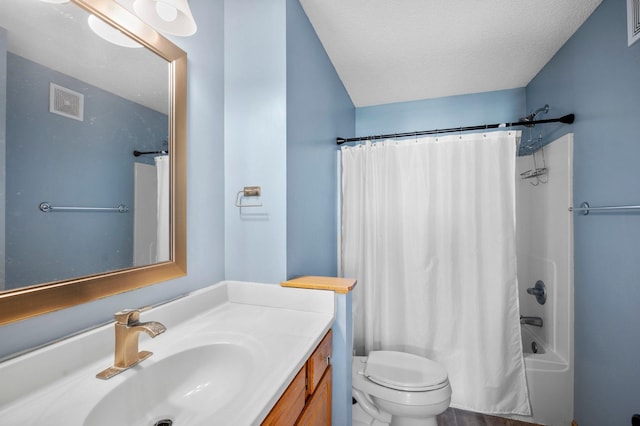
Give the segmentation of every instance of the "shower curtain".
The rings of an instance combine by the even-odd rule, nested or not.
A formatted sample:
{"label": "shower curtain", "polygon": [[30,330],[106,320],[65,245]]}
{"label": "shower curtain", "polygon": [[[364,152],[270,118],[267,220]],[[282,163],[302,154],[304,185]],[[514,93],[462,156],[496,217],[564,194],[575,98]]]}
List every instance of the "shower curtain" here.
{"label": "shower curtain", "polygon": [[156,253],[156,262],[162,262],[170,259],[170,249],[169,198],[169,155],[155,156],[155,161],[157,177],[157,230]]}
{"label": "shower curtain", "polygon": [[342,148],[342,198],[341,263],[343,276],[357,278],[353,304],[355,348],[358,355],[381,349],[405,351],[433,359],[446,367],[453,392],[451,406],[479,412],[530,414],[520,335],[515,246],[515,181],[516,130],[480,134],[422,138],[402,141],[388,141]]}

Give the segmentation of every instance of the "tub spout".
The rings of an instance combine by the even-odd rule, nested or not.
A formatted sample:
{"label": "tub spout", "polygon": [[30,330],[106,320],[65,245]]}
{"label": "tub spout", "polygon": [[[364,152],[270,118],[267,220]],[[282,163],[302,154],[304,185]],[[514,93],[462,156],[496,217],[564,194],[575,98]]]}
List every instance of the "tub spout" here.
{"label": "tub spout", "polygon": [[540,317],[521,316],[523,315],[520,316],[520,324],[530,325],[538,327],[542,327],[543,325],[543,319]]}

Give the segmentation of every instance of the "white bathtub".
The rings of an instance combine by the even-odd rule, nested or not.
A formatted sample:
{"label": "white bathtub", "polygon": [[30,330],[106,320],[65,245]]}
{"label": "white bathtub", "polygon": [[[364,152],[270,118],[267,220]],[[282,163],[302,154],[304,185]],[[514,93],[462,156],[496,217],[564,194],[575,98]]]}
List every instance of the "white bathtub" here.
{"label": "white bathtub", "polygon": [[573,403],[572,399],[573,383],[573,376],[568,362],[546,347],[543,342],[536,342],[538,347],[538,353],[532,353],[531,344],[537,339],[529,330],[529,326],[522,326],[523,348],[526,374],[533,417],[517,416],[509,416],[510,418],[552,426],[567,426],[571,424]]}

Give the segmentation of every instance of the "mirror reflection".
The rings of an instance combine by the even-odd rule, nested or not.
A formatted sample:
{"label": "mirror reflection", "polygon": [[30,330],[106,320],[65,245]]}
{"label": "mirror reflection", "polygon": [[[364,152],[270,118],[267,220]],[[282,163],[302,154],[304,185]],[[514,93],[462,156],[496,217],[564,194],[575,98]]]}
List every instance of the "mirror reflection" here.
{"label": "mirror reflection", "polygon": [[[0,5],[0,165],[4,181],[0,184],[0,243],[0,291],[91,275],[169,260],[169,182],[168,149],[169,67],[167,62],[147,49],[124,47],[107,42],[89,28],[89,14],[73,3],[53,4],[35,0],[1,0]],[[46,202],[51,208],[39,209]],[[145,153],[134,157],[133,151]]]}

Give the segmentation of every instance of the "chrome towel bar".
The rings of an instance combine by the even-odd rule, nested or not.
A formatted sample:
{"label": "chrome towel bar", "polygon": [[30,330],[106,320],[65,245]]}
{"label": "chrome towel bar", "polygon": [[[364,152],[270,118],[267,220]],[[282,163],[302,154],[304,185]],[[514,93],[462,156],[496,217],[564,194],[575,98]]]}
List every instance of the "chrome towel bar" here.
{"label": "chrome towel bar", "polygon": [[579,208],[569,207],[569,212],[583,212],[583,215],[588,215],[590,211],[603,211],[607,212],[608,211],[612,212],[619,211],[640,210],[640,205],[633,205],[611,206],[605,206],[593,207],[587,202],[583,202]]}
{"label": "chrome towel bar", "polygon": [[80,207],[58,206],[53,206],[47,202],[40,203],[39,208],[42,212],[47,213],[57,211],[67,211],[90,212],[115,212],[124,213],[129,211],[129,209],[126,205],[122,204],[116,207]]}

